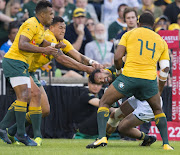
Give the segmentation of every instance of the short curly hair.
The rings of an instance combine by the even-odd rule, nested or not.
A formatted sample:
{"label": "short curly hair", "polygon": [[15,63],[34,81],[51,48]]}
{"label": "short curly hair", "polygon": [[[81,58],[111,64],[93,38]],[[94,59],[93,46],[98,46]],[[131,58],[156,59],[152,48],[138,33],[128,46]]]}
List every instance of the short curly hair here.
{"label": "short curly hair", "polygon": [[96,73],[100,73],[101,72],[100,69],[95,69],[89,76],[89,78],[88,78],[91,83],[96,84],[95,81],[94,77]]}

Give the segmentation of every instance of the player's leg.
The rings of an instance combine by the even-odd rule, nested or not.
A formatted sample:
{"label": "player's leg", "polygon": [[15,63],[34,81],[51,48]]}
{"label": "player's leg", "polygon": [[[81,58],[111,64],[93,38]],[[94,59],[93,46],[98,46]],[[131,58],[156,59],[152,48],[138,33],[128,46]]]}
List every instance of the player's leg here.
{"label": "player's leg", "polygon": [[109,114],[109,108],[113,103],[119,99],[124,97],[124,95],[118,92],[115,87],[111,84],[103,96],[100,101],[100,105],[98,109],[97,116],[98,128],[99,136],[99,140],[96,141],[91,144],[87,145],[86,148],[95,148],[101,146],[103,146],[107,145],[106,130],[106,124],[108,120]]}
{"label": "player's leg", "polygon": [[[41,92],[39,88],[36,84],[32,78],[33,77],[30,77],[31,81],[31,101],[29,107],[28,112],[26,116],[29,116],[30,120],[32,124],[34,136],[35,141],[37,142],[38,146],[40,146],[42,142],[41,137],[42,139],[41,131],[41,127],[40,129],[41,125],[42,116],[41,103]],[[38,142],[40,138],[41,142],[39,144]],[[37,141],[36,139],[37,137]]]}
{"label": "player's leg", "polygon": [[168,138],[167,125],[167,121],[166,116],[163,111],[161,107],[160,101],[160,97],[159,93],[155,95],[149,99],[147,99],[148,102],[152,109],[155,116],[155,121],[156,125],[158,128],[160,132],[163,142],[163,146],[165,150],[173,150],[173,149],[169,144]]}
{"label": "player's leg", "polygon": [[[16,82],[17,79],[18,78],[21,79],[19,77],[15,77],[17,78],[11,78],[10,81],[13,88],[16,94],[17,98],[18,99],[14,101],[9,108],[8,111],[3,119],[0,123],[0,129],[5,130],[12,122],[12,121],[16,120],[17,125],[18,129],[17,134],[20,136],[24,136],[25,132],[25,116],[27,108],[27,102],[29,101],[29,97],[28,88],[27,84]],[[22,82],[24,80],[22,79],[27,80],[28,78],[26,77],[21,78]],[[30,84],[30,80],[29,80],[29,84]],[[0,136],[2,137],[1,133]],[[7,143],[9,143],[8,141]],[[16,83],[16,86],[15,84]]]}
{"label": "player's leg", "polygon": [[[108,138],[116,129],[120,121],[132,112],[134,111],[134,109],[129,103],[127,99],[126,101],[125,101],[121,104],[119,108],[117,108],[112,112],[111,113],[107,123],[106,130],[106,134]],[[134,104],[135,106],[135,103]]]}
{"label": "player's leg", "polygon": [[43,87],[43,86],[38,87],[40,88],[41,94],[41,103],[42,113],[42,117],[45,117],[49,115],[50,111],[50,107],[47,95]]}
{"label": "player's leg", "polygon": [[135,127],[144,123],[144,121],[142,121],[136,117],[132,112],[131,114],[130,114],[121,121],[118,126],[118,131],[123,134],[129,137],[134,138],[141,140],[144,140],[142,144],[140,145],[143,146],[148,146],[155,142],[156,140],[157,139],[153,136],[150,136],[139,130],[135,128]]}
{"label": "player's leg", "polygon": [[[41,85],[39,88],[41,92],[41,103],[42,113],[42,117],[44,117],[48,115],[50,111],[50,108],[47,96],[45,91],[43,87]],[[17,124],[15,124],[9,128],[8,129],[8,136],[12,142],[15,142],[14,137],[15,133],[16,135],[17,128]],[[25,126],[30,126],[28,125],[32,124],[30,114],[30,112],[27,112],[26,115],[26,122]],[[39,144],[42,143],[42,139],[41,138],[37,138],[36,140],[35,138],[35,142],[37,139],[37,143]],[[39,132],[41,131],[37,130],[38,131],[37,133],[41,133]],[[39,134],[35,134],[37,135]],[[35,136],[37,137],[39,136]]]}

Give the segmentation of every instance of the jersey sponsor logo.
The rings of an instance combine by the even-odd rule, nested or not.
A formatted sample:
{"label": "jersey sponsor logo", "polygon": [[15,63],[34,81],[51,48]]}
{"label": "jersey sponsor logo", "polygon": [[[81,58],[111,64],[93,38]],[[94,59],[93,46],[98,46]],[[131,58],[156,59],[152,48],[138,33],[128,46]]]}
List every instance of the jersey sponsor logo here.
{"label": "jersey sponsor logo", "polygon": [[36,43],[34,39],[32,41],[33,46],[34,45],[36,45]]}
{"label": "jersey sponsor logo", "polygon": [[41,54],[45,57],[47,56],[43,53]]}
{"label": "jersey sponsor logo", "polygon": [[118,86],[121,90],[122,89],[124,88],[124,83],[122,82],[120,82]]}

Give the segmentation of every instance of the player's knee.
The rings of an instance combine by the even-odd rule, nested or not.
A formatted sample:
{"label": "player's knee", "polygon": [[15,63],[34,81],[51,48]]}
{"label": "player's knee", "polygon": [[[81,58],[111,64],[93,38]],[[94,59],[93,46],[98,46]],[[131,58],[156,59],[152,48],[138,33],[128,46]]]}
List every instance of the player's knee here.
{"label": "player's knee", "polygon": [[17,94],[16,95],[18,100],[24,101],[25,102],[29,102],[31,97],[31,94],[27,91],[29,90],[25,90]]}
{"label": "player's knee", "polygon": [[50,114],[50,108],[45,108],[47,109],[42,109],[42,117],[46,117],[47,116]]}
{"label": "player's knee", "polygon": [[31,92],[31,98],[38,99],[38,101],[41,97],[41,93],[40,89],[36,89],[32,91]]}

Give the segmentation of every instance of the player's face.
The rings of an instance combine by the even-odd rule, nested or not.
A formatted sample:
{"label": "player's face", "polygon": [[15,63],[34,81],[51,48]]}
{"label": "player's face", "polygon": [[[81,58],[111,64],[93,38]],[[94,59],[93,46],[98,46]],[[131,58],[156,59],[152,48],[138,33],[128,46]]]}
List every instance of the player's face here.
{"label": "player's face", "polygon": [[125,20],[128,28],[133,28],[137,27],[137,18],[135,14],[136,13],[132,11],[132,12],[127,13],[125,17]]}
{"label": "player's face", "polygon": [[56,34],[54,34],[57,40],[63,40],[64,38],[65,33],[66,29],[66,24],[63,22],[58,22],[54,27],[55,33]]}
{"label": "player's face", "polygon": [[107,84],[111,82],[112,81],[112,77],[106,72],[103,70],[101,70],[101,72],[95,74],[94,77],[95,83],[100,84]]}
{"label": "player's face", "polygon": [[51,7],[47,7],[47,11],[44,13],[44,17],[45,23],[43,23],[47,26],[50,26],[51,22],[52,23],[54,16],[54,12],[52,8]]}

